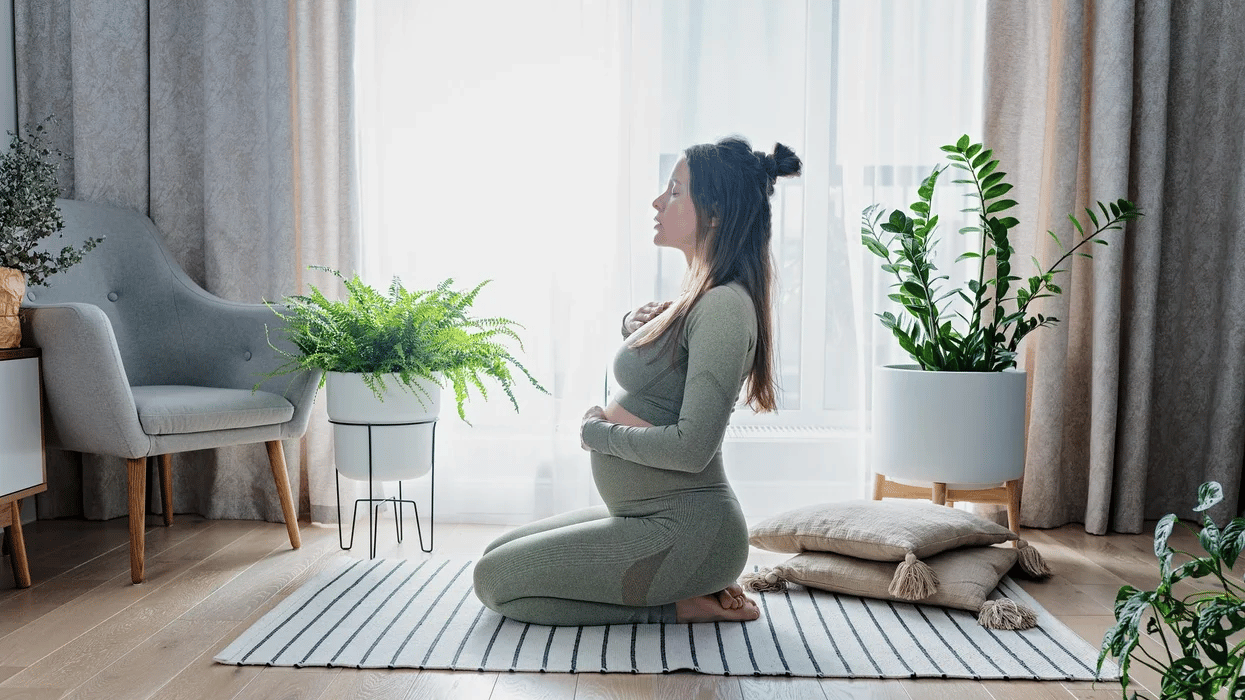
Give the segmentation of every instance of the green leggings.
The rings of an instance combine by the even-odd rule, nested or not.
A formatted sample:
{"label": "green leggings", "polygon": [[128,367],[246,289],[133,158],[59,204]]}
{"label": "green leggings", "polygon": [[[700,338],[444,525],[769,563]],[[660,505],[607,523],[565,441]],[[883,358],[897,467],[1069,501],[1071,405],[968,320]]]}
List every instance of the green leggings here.
{"label": "green leggings", "polygon": [[[734,583],[744,567],[748,554],[747,525],[734,494],[723,479],[720,485],[620,500],[610,504],[561,514],[514,529],[490,543],[474,569],[475,593],[487,607],[503,615],[524,622],[547,625],[588,625],[675,622],[675,601],[716,592]],[[603,468],[618,476],[640,465],[595,452],[591,454],[595,474]],[[720,452],[715,466],[721,470]]]}

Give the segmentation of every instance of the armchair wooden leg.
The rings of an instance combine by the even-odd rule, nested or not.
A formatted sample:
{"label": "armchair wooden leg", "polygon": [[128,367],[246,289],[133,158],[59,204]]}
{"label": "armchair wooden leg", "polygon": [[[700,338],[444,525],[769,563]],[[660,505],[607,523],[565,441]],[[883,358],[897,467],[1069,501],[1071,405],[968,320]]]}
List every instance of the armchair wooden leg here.
{"label": "armchair wooden leg", "polygon": [[872,495],[872,500],[882,500],[883,496],[882,495],[883,488],[885,481],[885,477],[881,474],[875,474],[874,479],[874,483]]}
{"label": "armchair wooden leg", "polygon": [[173,522],[172,472],[171,454],[164,454],[159,457],[160,465],[160,470],[159,474],[161,489],[163,517],[165,526],[171,526]]}
{"label": "armchair wooden leg", "polygon": [[934,504],[941,505],[945,505],[947,498],[947,487],[946,483],[940,482],[934,482],[932,486],[932,492],[931,499]]}
{"label": "armchair wooden leg", "polygon": [[127,459],[131,573],[133,584],[142,583],[145,579],[145,544],[146,458]]}
{"label": "armchair wooden leg", "polygon": [[282,443],[278,439],[266,443],[269,458],[274,480],[282,507],[287,531],[292,548],[296,549],[301,547],[301,538],[298,526],[296,513],[293,504],[291,490],[286,469],[286,463]]}
{"label": "armchair wooden leg", "polygon": [[12,502],[6,507],[11,509],[10,514],[11,520],[8,527],[10,543],[11,564],[17,588],[30,588],[31,581],[25,546],[21,520],[20,505],[20,499]]}

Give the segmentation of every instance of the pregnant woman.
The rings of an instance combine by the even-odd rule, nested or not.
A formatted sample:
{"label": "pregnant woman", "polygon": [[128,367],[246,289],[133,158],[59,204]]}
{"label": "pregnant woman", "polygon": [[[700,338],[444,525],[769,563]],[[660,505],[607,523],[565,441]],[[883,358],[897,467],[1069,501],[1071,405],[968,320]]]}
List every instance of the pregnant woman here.
{"label": "pregnant woman", "polygon": [[645,304],[623,320],[624,343],[614,359],[614,374],[623,391],[605,409],[590,407],[581,424],[581,445],[589,451],[594,481],[605,505],[558,515],[512,530],[489,545],[474,570],[475,591],[483,603],[502,615],[524,622],[548,625],[588,625],[757,619],[760,611],[736,583],[748,556],[748,527],[724,471],[721,448],[729,417],[745,386],[748,406],[768,412],[776,408],[771,311],[771,198],[777,177],[799,175],[802,162],[791,149],[777,143],[772,154],[755,151],[740,137],[688,147],[674,169],[665,191],[654,201],[657,245],[681,249],[689,264],[682,291],[674,302]]}

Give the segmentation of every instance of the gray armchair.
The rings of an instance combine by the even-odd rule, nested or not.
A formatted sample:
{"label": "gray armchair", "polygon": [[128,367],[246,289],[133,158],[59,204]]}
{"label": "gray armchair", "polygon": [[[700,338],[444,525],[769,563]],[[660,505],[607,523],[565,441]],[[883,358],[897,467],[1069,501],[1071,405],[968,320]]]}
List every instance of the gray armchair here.
{"label": "gray armchair", "polygon": [[59,200],[65,222],[63,243],[78,245],[88,237],[106,235],[106,239],[77,266],[28,291],[23,313],[25,342],[42,349],[43,384],[46,398],[45,440],[50,447],[127,459],[132,582],[144,581],[146,458],[160,455],[160,482],[165,526],[172,524],[171,453],[265,442],[292,547],[301,545],[281,440],[301,437],[306,428],[319,380],[318,372],[305,372],[269,379],[255,392],[251,388],[282,360],[266,341],[265,326],[279,320],[264,304],[240,304],[219,299],[197,286],[175,262],[150,218],[134,211],[81,201]]}

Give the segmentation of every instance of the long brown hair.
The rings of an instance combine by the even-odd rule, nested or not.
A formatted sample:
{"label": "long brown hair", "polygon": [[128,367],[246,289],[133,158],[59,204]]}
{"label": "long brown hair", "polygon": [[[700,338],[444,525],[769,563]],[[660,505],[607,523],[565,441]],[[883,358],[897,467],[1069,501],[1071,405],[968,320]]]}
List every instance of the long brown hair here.
{"label": "long brown hair", "polygon": [[757,343],[747,383],[747,404],[757,411],[772,411],[777,408],[776,383],[773,362],[773,319],[772,306],[774,271],[771,249],[772,221],[770,202],[777,177],[799,175],[803,164],[793,151],[784,144],[776,143],[772,155],[753,150],[747,141],[739,137],[729,137],[712,144],[699,144],[684,151],[690,173],[688,187],[697,217],[696,249],[678,299],[662,314],[643,326],[629,341],[633,348],[650,344],[670,330],[668,346],[672,356],[678,344],[674,341],[684,333],[688,313],[710,288],[738,281],[750,295],[757,317]]}

